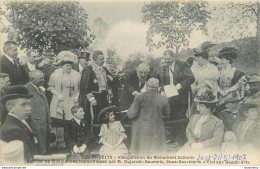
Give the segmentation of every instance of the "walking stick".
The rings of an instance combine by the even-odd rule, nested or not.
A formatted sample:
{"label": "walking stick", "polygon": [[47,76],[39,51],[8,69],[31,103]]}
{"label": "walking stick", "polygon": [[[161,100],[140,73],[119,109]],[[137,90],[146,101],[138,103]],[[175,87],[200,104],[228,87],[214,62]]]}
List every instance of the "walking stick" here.
{"label": "walking stick", "polygon": [[90,104],[90,108],[91,118],[91,133],[92,137],[94,137],[93,128],[93,123],[94,117],[93,108],[92,104]]}

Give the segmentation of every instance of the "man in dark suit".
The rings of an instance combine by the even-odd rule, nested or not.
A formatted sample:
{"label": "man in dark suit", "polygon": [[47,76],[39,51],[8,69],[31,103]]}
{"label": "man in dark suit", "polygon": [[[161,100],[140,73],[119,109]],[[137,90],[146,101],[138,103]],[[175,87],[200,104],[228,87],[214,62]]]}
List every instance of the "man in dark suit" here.
{"label": "man in dark suit", "polygon": [[103,51],[94,51],[93,56],[93,62],[90,67],[89,65],[83,70],[80,85],[79,103],[83,108],[86,113],[85,115],[85,119],[90,123],[88,124],[94,123],[94,124],[98,123],[98,115],[101,110],[109,105],[108,98],[108,97],[111,93],[110,87],[110,83],[109,82],[113,80],[107,69],[103,67],[104,61],[104,56],[102,52]]}
{"label": "man in dark suit", "polygon": [[34,70],[29,72],[29,78],[30,82],[29,82],[25,85],[27,88],[29,92],[29,94],[33,96],[31,100],[32,110],[31,108],[30,120],[29,124],[30,124],[32,128],[36,135],[39,142],[38,146],[39,154],[45,155],[47,148],[47,134],[49,133],[50,129],[50,114],[48,103],[45,95],[44,92],[40,86],[42,86],[44,81],[44,77],[43,73],[39,70]]}
{"label": "man in dark suit", "polygon": [[78,60],[78,63],[73,65],[72,68],[81,74],[82,74],[83,69],[88,66],[88,64],[90,60],[90,53],[86,52],[81,52],[79,57],[78,58],[79,62]]}
{"label": "man in dark suit", "polygon": [[[190,69],[186,63],[175,59],[175,56],[173,52],[174,51],[168,50],[164,52],[164,56],[166,64],[166,65],[161,71],[159,74],[160,85],[161,87],[161,91],[165,96],[164,86],[169,85],[174,85],[177,90],[178,90],[178,95],[176,96],[170,97],[169,96],[168,101],[170,105],[170,113],[171,111],[170,118],[167,120],[175,120],[186,119],[186,113],[188,106],[188,93],[191,89],[191,85],[195,80],[195,79]],[[182,124],[177,125],[179,126],[174,126],[174,128],[172,128],[171,137],[171,141],[173,141],[178,145],[183,144],[185,140],[185,132],[186,124],[184,123]]]}
{"label": "man in dark suit", "polygon": [[[44,82],[43,86],[46,90],[49,87],[48,83],[51,75],[58,67],[52,64],[55,57],[55,55],[53,51],[49,51],[45,50],[47,51],[43,51],[42,55],[43,57],[43,59],[41,63],[37,64],[36,69],[42,71],[44,75]],[[49,105],[50,105],[52,97],[52,93],[48,90],[45,91],[45,93],[46,97]]]}
{"label": "man in dark suit", "polygon": [[[8,74],[4,73],[0,73],[0,85],[1,83],[0,87],[1,91],[0,89],[0,98],[2,98],[5,94],[6,89],[11,86],[10,80]],[[6,108],[5,107],[1,102],[0,104],[0,122],[3,126],[5,120],[8,113]]]}
{"label": "man in dark suit", "polygon": [[120,110],[124,112],[125,111],[129,109],[134,100],[134,97],[140,95],[141,93],[146,91],[146,82],[148,78],[147,77],[149,70],[148,64],[142,63],[137,66],[136,70],[134,70],[126,75],[124,83],[124,87],[121,93],[120,100]]}
{"label": "man in dark suit", "polygon": [[175,59],[175,57],[173,51],[169,50],[168,50],[164,52],[164,56],[167,66],[164,67],[161,71],[159,75],[160,84],[161,88],[161,92],[164,92],[164,86],[167,85],[173,85],[177,88],[179,95],[175,96],[172,97],[168,99],[171,107],[171,119],[175,120],[178,119],[182,119],[186,117],[186,112],[188,104],[188,92],[190,91],[191,85],[195,80],[193,75],[190,69],[185,62],[180,61]]}
{"label": "man in dark suit", "polygon": [[24,146],[24,157],[27,162],[33,160],[33,156],[37,154],[38,152],[36,147],[36,143],[38,142],[31,128],[25,120],[29,118],[31,111],[31,102],[30,98],[33,96],[29,95],[28,89],[24,86],[20,85],[16,85],[11,87],[7,89],[5,95],[1,100],[2,102],[6,107],[9,113],[8,114],[5,123],[2,127],[1,130],[0,139],[6,142],[9,142],[15,140],[19,140],[23,142]]}
{"label": "man in dark suit", "polygon": [[17,49],[18,49],[17,43],[13,41],[8,41],[4,43],[4,48],[3,46],[4,51],[4,55],[1,57],[0,62],[0,72],[8,74],[10,79],[11,85],[23,85],[27,83],[28,82],[28,78],[26,75],[24,70],[20,64],[17,57],[18,53]]}
{"label": "man in dark suit", "polygon": [[28,60],[26,64],[22,66],[29,80],[29,72],[34,71],[32,70],[36,70],[36,63],[39,56],[39,52],[38,54],[37,50],[33,49],[29,49],[27,52],[27,60]]}

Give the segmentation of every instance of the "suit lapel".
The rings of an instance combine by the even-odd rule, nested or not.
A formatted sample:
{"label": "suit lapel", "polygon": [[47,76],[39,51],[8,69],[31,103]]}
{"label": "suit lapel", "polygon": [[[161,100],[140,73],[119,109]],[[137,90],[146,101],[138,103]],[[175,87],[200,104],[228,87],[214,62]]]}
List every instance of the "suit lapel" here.
{"label": "suit lapel", "polygon": [[14,120],[14,123],[18,125],[20,127],[24,129],[28,132],[32,134],[31,130],[23,123],[18,119],[12,116],[8,115],[8,119],[9,117],[13,122]]}
{"label": "suit lapel", "polygon": [[28,88],[29,86],[31,89],[32,90],[36,93],[41,96],[44,96],[42,95],[44,94],[39,91],[29,82]]}
{"label": "suit lapel", "polygon": [[179,71],[179,65],[177,61],[175,61],[174,69],[173,76],[173,80],[175,86],[178,82],[177,79]]}
{"label": "suit lapel", "polygon": [[192,131],[194,134],[194,129],[196,124],[200,118],[201,116],[201,114],[196,115],[198,116],[194,116],[193,122],[191,127],[193,131]]}
{"label": "suit lapel", "polygon": [[170,84],[169,70],[169,66],[166,66],[165,69],[164,75],[165,83],[166,85]]}
{"label": "suit lapel", "polygon": [[213,114],[209,115],[209,117],[204,121],[202,125],[203,125],[208,122],[212,120],[213,115],[211,115]]}

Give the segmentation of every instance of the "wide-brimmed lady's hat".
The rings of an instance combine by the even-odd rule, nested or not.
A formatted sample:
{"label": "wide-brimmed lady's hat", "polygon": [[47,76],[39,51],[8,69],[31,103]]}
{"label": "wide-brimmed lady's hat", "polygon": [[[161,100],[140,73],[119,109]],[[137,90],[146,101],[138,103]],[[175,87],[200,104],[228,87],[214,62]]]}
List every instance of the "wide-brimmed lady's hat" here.
{"label": "wide-brimmed lady's hat", "polygon": [[226,58],[236,59],[238,56],[238,50],[232,47],[225,47],[219,52],[218,57],[219,59]]}
{"label": "wide-brimmed lady's hat", "polygon": [[207,89],[204,93],[200,93],[202,94],[196,96],[194,100],[195,102],[202,103],[216,103],[218,102],[218,98],[213,94],[212,90]]}
{"label": "wide-brimmed lady's hat", "polygon": [[75,64],[77,61],[77,55],[76,55],[73,53],[69,51],[61,51],[58,55],[58,62],[60,65],[69,64]]}
{"label": "wide-brimmed lady's hat", "polygon": [[2,97],[1,101],[4,106],[5,104],[8,100],[11,100],[19,98],[28,98],[28,99],[33,97],[33,95],[30,95],[28,90],[25,86],[21,85],[14,85],[16,86],[12,86],[6,89],[5,95]]}
{"label": "wide-brimmed lady's hat", "polygon": [[104,122],[104,118],[106,114],[111,112],[118,113],[120,112],[119,108],[116,106],[110,106],[108,107],[107,107],[101,110],[101,111],[98,116],[98,121],[100,122]]}

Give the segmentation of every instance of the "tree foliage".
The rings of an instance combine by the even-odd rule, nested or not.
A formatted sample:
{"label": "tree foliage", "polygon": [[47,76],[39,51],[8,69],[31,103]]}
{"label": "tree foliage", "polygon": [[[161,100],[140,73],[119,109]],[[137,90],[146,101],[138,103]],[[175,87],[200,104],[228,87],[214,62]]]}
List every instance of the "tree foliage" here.
{"label": "tree foliage", "polygon": [[[11,1],[6,4],[8,12],[5,16],[9,21],[13,30],[17,33],[16,40],[20,44],[21,48],[31,48],[38,49],[40,52],[46,48],[53,49],[56,53],[63,50],[68,50],[81,48],[85,48],[91,43],[92,37],[90,30],[87,24],[88,15],[84,9],[80,6],[78,2],[34,2],[30,1],[26,2]],[[10,26],[6,31],[10,30]]]}
{"label": "tree foliage", "polygon": [[[204,33],[207,34],[206,26],[207,22],[210,17],[208,12],[206,11],[206,7],[208,3],[203,1],[199,2],[192,1],[188,2],[166,1],[159,2],[153,2],[146,4],[142,7],[143,19],[143,23],[149,24],[149,29],[147,32],[147,45],[151,51],[154,47],[159,48],[163,46],[175,50],[176,53],[183,47],[189,45],[189,38],[191,34],[194,30],[200,30]],[[156,36],[158,36],[159,40],[156,40]]]}
{"label": "tree foliage", "polygon": [[251,37],[256,35],[257,19],[257,3],[253,1],[248,1],[250,2],[227,2],[219,3],[215,4],[211,11],[212,22],[210,26],[212,27],[213,37],[216,41],[230,40],[242,38],[247,37]]}

